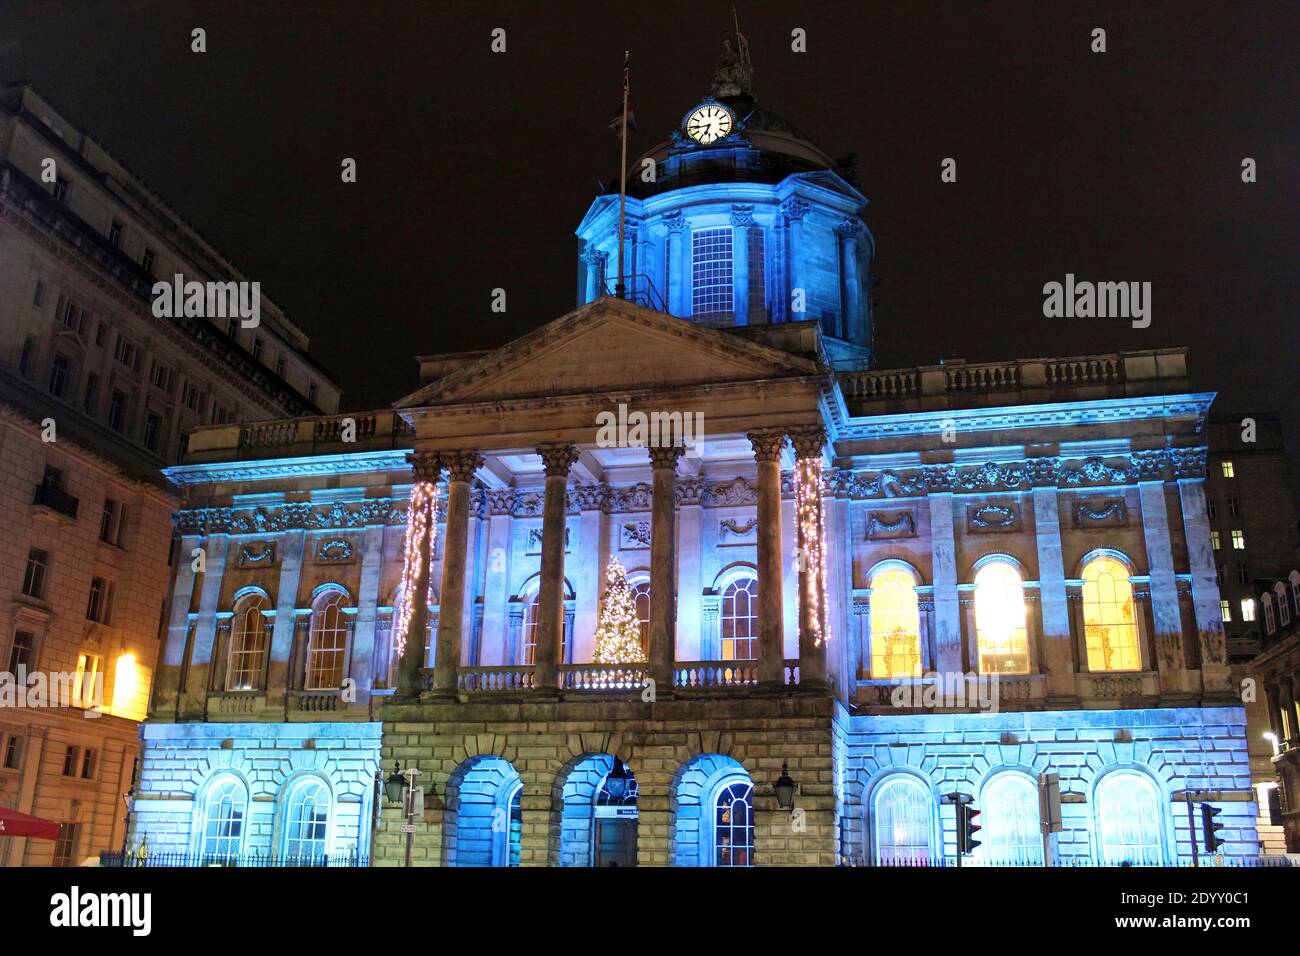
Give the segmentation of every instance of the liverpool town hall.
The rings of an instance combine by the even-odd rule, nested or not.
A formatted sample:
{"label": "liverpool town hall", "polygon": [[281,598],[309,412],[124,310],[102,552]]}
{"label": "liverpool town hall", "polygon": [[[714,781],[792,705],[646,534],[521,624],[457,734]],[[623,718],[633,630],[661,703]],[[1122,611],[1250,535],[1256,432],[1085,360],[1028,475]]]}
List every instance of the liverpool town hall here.
{"label": "liverpool town hall", "polygon": [[[1219,808],[1226,859],[1259,855],[1242,703],[1229,672],[1204,490],[1210,393],[1192,392],[1183,348],[878,370],[873,361],[873,239],[852,162],[836,161],[754,97],[743,39],[669,138],[629,166],[625,204],[616,189],[597,198],[577,228],[576,309],[493,351],[419,356],[419,387],[378,412],[199,427],[168,477],[179,490],[177,566],[130,824],[130,848],[206,861],[251,856],[443,866],[611,866],[950,865],[957,850],[959,801],[979,809],[982,842],[966,865],[1174,864],[1190,860],[1189,800]],[[630,600],[640,651],[612,661],[599,651],[612,580]],[[1039,783],[1059,775],[1061,827],[1045,839],[1039,828]]]}

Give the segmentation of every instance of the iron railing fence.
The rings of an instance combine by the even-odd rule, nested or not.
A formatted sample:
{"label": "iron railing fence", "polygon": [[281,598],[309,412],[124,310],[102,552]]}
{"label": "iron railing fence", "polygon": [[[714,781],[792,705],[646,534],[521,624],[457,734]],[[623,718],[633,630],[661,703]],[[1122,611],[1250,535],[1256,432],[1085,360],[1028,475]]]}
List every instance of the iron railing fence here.
{"label": "iron railing fence", "polygon": [[120,851],[106,851],[100,853],[100,865],[106,867],[145,868],[196,868],[217,867],[240,868],[363,868],[369,866],[369,858],[352,854],[297,856],[249,853],[228,856],[170,851],[150,851],[142,857],[137,851],[124,854]]}

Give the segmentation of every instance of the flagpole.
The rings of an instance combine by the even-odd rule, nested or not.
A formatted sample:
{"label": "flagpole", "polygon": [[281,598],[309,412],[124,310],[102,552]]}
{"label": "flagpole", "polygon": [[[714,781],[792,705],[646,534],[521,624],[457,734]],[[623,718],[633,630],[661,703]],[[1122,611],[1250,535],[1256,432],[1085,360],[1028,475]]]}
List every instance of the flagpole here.
{"label": "flagpole", "polygon": [[627,122],[629,91],[629,73],[630,51],[625,51],[625,64],[623,76],[623,92],[621,138],[621,164],[618,244],[618,275],[616,285],[616,297],[624,299],[624,242],[625,220],[627,144]]}

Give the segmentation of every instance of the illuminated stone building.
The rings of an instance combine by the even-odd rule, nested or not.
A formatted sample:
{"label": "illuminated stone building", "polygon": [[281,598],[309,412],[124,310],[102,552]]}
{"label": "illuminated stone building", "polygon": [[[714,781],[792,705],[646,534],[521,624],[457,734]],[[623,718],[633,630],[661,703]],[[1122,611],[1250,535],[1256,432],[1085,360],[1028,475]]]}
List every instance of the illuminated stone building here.
{"label": "illuminated stone building", "polygon": [[[187,434],[202,424],[336,410],[339,391],[305,354],[307,338],[265,300],[257,329],[202,318],[158,319],[151,313],[151,281],[178,273],[210,281],[244,278],[107,152],[25,85],[0,86],[0,525],[0,803],[63,824],[58,842],[0,839],[0,865],[72,863],[122,845],[125,834],[124,800],[138,752],[138,724],[146,714],[171,578],[169,556],[176,499],[158,470],[178,460]],[[57,700],[24,691],[59,675],[67,691]],[[102,678],[102,699],[93,689]]]}
{"label": "illuminated stone building", "polygon": [[[633,190],[622,287],[618,286],[616,197],[600,197],[579,226],[578,308],[491,352],[421,358],[419,388],[382,412],[202,428],[169,476],[180,488],[179,553],[207,556],[203,574],[180,562],[134,812],[132,841],[193,860],[258,855],[403,862],[402,808],[376,803],[393,765],[415,769],[427,796],[410,840],[417,865],[890,865],[952,861],[955,792],[983,811],[984,845],[972,862],[1042,864],[1036,786],[1045,771],[1060,773],[1064,829],[1049,840],[1055,862],[1174,863],[1190,853],[1185,796],[1221,806],[1231,856],[1257,853],[1243,710],[1231,684],[1205,503],[1206,421],[1213,395],[1190,391],[1183,349],[873,370],[869,269],[874,243],[860,217],[866,202],[849,174],[753,99],[743,42],[669,142],[651,151],[656,183]],[[616,666],[591,663],[604,569],[613,555],[627,567],[643,618],[647,661]],[[602,423],[639,414],[705,424],[689,446],[609,438]],[[784,771],[798,787],[794,813],[779,806],[774,787]]]}

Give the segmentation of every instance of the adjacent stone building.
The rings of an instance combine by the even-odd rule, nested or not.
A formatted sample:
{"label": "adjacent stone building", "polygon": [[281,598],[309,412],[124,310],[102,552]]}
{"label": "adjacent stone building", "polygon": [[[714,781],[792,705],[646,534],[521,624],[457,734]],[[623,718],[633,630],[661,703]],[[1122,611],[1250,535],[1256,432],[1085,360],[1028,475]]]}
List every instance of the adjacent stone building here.
{"label": "adjacent stone building", "polygon": [[[199,281],[242,281],[246,278],[89,136],[78,131],[27,85],[0,86],[0,514],[5,532],[0,553],[0,803],[58,822],[64,826],[58,842],[0,839],[0,865],[72,863],[124,844],[124,795],[132,786],[139,723],[146,715],[172,574],[174,496],[159,470],[179,459],[189,433],[205,424],[337,410],[338,390],[306,353],[307,337],[265,299],[257,327],[214,316],[155,317],[151,285],[179,273]],[[38,692],[48,681],[66,690],[60,697]]]}
{"label": "adjacent stone building", "polygon": [[[870,238],[854,176],[754,100],[741,37],[712,89],[650,159],[660,185],[632,196],[620,276],[613,199],[600,197],[579,227],[578,308],[492,352],[421,358],[420,387],[384,411],[197,429],[184,462],[166,471],[180,489],[179,553],[204,555],[202,567],[178,563],[130,840],[179,859],[222,861],[249,855],[401,864],[407,844],[402,808],[381,802],[384,777],[413,768],[425,798],[409,841],[418,865],[943,865],[956,854],[954,794],[981,809],[984,844],[969,863],[1175,863],[1191,856],[1187,800],[1221,807],[1229,857],[1258,854],[1243,708],[1230,675],[1205,495],[1209,394],[1190,389],[1184,349],[874,370],[871,363]],[[627,567],[643,629],[644,662],[592,663],[604,571],[613,556]],[[1037,826],[1040,775],[1060,774],[1063,829],[1044,842]],[[793,809],[778,804],[777,783],[796,786]]]}

